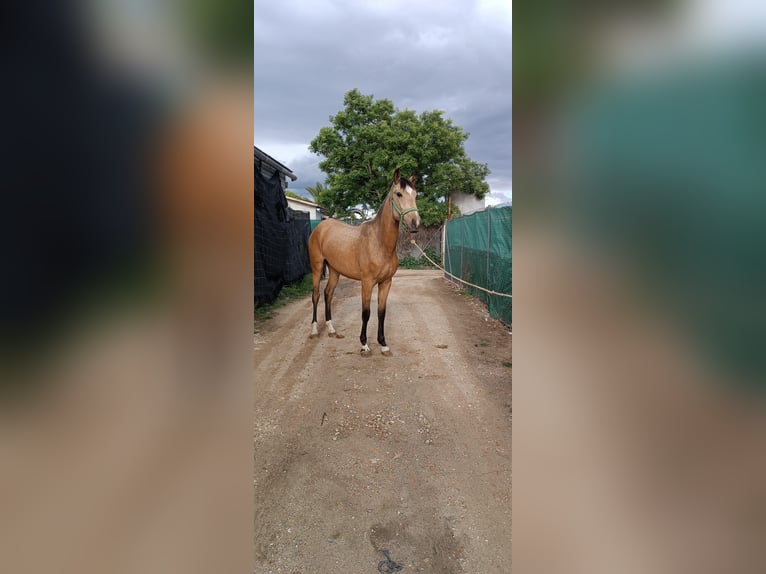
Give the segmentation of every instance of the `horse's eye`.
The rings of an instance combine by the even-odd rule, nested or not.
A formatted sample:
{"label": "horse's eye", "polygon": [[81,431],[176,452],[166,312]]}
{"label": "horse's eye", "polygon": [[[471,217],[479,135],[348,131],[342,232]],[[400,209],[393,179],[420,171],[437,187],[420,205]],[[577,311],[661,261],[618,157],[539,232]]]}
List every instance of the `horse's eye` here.
{"label": "horse's eye", "polygon": [[397,196],[400,197],[402,197],[402,193],[401,192],[397,192]]}

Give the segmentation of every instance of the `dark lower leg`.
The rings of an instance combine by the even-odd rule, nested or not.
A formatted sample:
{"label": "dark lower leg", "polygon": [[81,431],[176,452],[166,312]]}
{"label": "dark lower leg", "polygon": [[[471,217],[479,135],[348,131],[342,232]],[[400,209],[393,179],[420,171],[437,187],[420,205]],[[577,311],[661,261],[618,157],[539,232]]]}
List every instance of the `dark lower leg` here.
{"label": "dark lower leg", "polygon": [[360,341],[363,347],[367,344],[367,325],[369,320],[370,314],[370,308],[363,308],[362,315],[362,325],[360,337]]}
{"label": "dark lower leg", "polygon": [[319,299],[319,290],[318,286],[313,289],[312,296],[313,310],[312,319],[312,323],[317,323],[317,307]]}
{"label": "dark lower leg", "polygon": [[325,321],[332,321],[331,310],[332,294],[327,287],[324,292],[325,298]]}
{"label": "dark lower leg", "polygon": [[331,307],[334,296],[334,292],[340,277],[339,273],[333,268],[328,266],[329,272],[329,277],[324,291],[325,307],[325,319],[328,323],[332,320]]}
{"label": "dark lower leg", "polygon": [[381,309],[378,309],[378,330],[377,341],[381,346],[386,347],[384,332],[384,325],[385,321],[386,311],[385,307]]}

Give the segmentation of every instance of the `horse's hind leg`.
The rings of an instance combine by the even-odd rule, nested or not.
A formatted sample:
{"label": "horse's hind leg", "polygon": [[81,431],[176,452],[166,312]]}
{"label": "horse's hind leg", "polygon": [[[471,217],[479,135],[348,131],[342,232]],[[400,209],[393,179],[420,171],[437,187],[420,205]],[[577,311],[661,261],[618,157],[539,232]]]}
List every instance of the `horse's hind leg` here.
{"label": "horse's hind leg", "polygon": [[369,355],[371,351],[369,346],[367,344],[367,326],[370,315],[370,311],[371,295],[374,284],[372,281],[368,281],[362,280],[362,327],[360,336],[361,348],[361,353],[364,355]]}
{"label": "horse's hind leg", "polygon": [[386,343],[384,333],[384,327],[386,312],[386,304],[392,281],[391,277],[378,285],[378,302],[377,306],[378,320],[378,331],[377,340],[381,347],[381,353],[387,357],[391,354],[390,350]]}
{"label": "horse's hind leg", "polygon": [[312,258],[311,264],[312,268],[312,301],[313,305],[312,326],[310,338],[314,338],[319,336],[317,321],[317,307],[320,295],[320,290],[319,290],[324,261],[323,259],[319,261],[317,266]]}
{"label": "horse's hind leg", "polygon": [[329,277],[324,291],[325,305],[325,318],[328,329],[328,336],[333,337],[338,336],[334,328],[332,323],[331,306],[335,289],[339,281],[340,275],[335,269],[328,265],[329,273]]}

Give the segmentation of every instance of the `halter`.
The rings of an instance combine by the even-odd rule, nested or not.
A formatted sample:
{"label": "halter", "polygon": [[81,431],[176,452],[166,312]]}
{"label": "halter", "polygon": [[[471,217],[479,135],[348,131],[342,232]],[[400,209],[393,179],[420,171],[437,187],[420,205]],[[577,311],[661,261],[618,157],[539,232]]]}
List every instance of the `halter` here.
{"label": "halter", "polygon": [[403,211],[398,205],[395,201],[393,195],[391,195],[391,201],[392,207],[400,216],[399,223],[404,225],[406,229],[410,229],[404,221],[404,215],[414,211],[414,213],[418,211],[417,207],[411,208]]}

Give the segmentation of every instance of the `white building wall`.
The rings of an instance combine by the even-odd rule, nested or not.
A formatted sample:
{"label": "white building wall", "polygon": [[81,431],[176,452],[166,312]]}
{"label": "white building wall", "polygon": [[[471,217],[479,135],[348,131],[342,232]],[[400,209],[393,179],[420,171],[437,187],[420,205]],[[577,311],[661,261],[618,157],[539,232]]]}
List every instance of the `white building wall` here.
{"label": "white building wall", "polygon": [[457,192],[452,195],[452,202],[459,208],[461,215],[467,215],[471,213],[485,209],[486,205],[485,199],[477,199],[475,195],[462,193],[463,192]]}
{"label": "white building wall", "polygon": [[292,209],[298,211],[304,212],[309,214],[311,220],[319,219],[316,206],[307,205],[297,201],[293,198],[287,196],[288,206]]}

